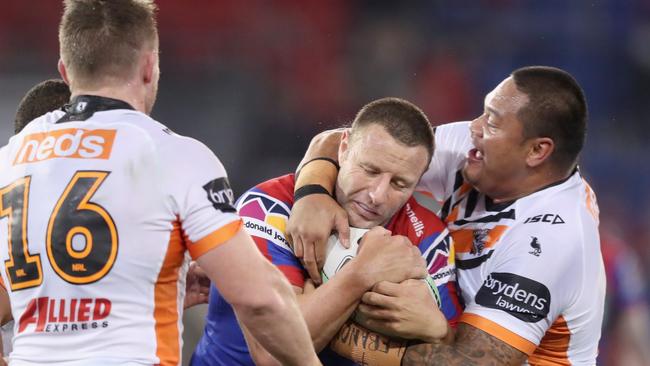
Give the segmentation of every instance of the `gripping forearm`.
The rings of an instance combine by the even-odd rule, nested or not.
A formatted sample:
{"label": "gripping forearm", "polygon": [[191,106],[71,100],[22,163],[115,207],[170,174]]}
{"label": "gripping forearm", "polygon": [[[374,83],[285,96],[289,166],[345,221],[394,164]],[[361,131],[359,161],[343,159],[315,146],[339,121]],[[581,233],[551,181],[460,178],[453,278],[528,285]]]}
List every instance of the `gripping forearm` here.
{"label": "gripping forearm", "polygon": [[455,342],[451,344],[447,344],[440,342],[409,346],[403,357],[402,366],[463,365],[508,365],[513,366],[523,364],[526,359],[527,355],[504,342],[479,329],[461,322],[458,326]]}
{"label": "gripping forearm", "polygon": [[238,231],[233,238],[211,250],[196,259],[227,301],[231,304],[239,319],[262,346],[283,365],[313,365],[318,363],[308,331],[296,302],[295,296],[288,282],[276,267],[263,257],[248,234],[243,231]]}
{"label": "gripping forearm", "polygon": [[344,268],[334,277],[329,281],[317,288],[314,292],[304,295],[298,295],[298,300],[301,310],[311,334],[314,345],[317,352],[321,351],[330,341],[345,322],[350,316],[358,304],[361,297],[368,288],[360,282],[350,265],[350,268]]}
{"label": "gripping forearm", "polygon": [[240,321],[245,325],[256,340],[272,355],[284,365],[311,365],[315,362],[313,349],[307,328],[302,320],[293,292],[288,283],[282,278],[280,272],[275,271],[269,271],[266,286],[270,286],[274,291],[268,291],[269,295],[259,298],[254,305],[233,305]]}
{"label": "gripping forearm", "polygon": [[300,165],[296,179],[295,189],[310,184],[316,184],[325,188],[332,194],[334,187],[338,173],[336,165],[324,160],[313,160],[319,158],[326,158],[334,161],[338,161],[338,150],[343,130],[332,130],[323,132],[313,138],[307,151]]}
{"label": "gripping forearm", "polygon": [[350,320],[345,324],[335,336],[330,345],[331,349],[340,355],[356,362],[360,364],[372,366],[399,366],[407,345],[407,341],[402,339],[391,338],[376,332],[371,331],[357,324]]}

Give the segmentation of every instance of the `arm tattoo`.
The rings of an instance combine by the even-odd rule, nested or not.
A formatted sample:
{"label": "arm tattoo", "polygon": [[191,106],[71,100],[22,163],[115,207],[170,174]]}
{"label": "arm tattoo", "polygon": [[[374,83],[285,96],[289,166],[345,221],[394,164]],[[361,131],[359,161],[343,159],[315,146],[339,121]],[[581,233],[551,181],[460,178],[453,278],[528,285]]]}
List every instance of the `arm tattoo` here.
{"label": "arm tattoo", "polygon": [[522,365],[527,356],[522,352],[481,330],[465,323],[459,323],[455,343],[450,345],[442,344],[420,344],[408,347],[402,362],[402,366],[468,365]]}

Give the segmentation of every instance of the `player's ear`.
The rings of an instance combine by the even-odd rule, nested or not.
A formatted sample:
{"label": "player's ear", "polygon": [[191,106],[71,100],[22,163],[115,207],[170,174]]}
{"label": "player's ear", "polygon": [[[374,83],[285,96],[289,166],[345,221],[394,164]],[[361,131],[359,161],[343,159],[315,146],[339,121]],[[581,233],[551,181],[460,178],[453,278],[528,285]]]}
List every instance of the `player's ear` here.
{"label": "player's ear", "polygon": [[338,153],[338,159],[339,163],[342,163],[347,157],[349,148],[350,136],[350,129],[345,129],[342,134],[339,146]]}
{"label": "player's ear", "polygon": [[70,85],[69,79],[68,78],[67,71],[62,59],[60,58],[58,61],[57,68],[62,78],[66,84]]}
{"label": "player's ear", "polygon": [[142,81],[146,84],[152,83],[155,77],[155,71],[157,67],[157,53],[154,51],[145,51],[143,57],[141,64],[141,68],[140,73],[142,77]]}
{"label": "player's ear", "polygon": [[541,137],[537,138],[531,139],[528,153],[526,160],[527,165],[530,167],[536,167],[540,165],[548,159],[549,159],[554,150],[554,142],[551,138],[545,137]]}

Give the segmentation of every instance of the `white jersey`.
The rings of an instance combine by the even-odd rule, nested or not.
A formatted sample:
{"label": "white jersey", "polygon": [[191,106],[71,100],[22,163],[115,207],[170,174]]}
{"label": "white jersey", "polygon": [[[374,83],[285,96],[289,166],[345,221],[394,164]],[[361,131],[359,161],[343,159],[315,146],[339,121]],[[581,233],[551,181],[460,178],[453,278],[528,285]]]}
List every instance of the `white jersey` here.
{"label": "white jersey", "polygon": [[182,316],[186,273],[189,255],[196,258],[232,237],[243,225],[232,207],[232,195],[223,166],[209,149],[195,140],[177,135],[146,115],[131,109],[128,104],[107,98],[87,97],[75,105],[78,121],[69,121],[68,115],[60,111],[48,113],[32,122],[0,151],[0,259],[3,284],[9,293],[15,322],[13,348],[10,358],[12,365],[51,364],[62,365],[179,365],[182,345]]}
{"label": "white jersey", "polygon": [[512,202],[496,204],[465,182],[460,172],[464,164],[467,152],[472,148],[468,123],[454,123],[436,128],[436,152],[430,166],[421,181],[419,189],[427,189],[442,203],[441,216],[446,223],[455,243],[458,281],[466,308],[460,320],[486,332],[528,355],[529,364],[563,364],[582,365],[595,364],[603,314],[605,291],[605,274],[600,248],[598,229],[598,209],[594,193],[577,171],[565,180]]}

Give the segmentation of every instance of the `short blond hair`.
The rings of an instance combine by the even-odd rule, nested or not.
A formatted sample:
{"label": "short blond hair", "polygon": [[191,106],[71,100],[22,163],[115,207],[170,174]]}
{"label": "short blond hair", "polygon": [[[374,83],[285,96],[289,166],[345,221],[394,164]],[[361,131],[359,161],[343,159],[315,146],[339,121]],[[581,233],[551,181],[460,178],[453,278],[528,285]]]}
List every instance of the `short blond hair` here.
{"label": "short blond hair", "polygon": [[157,47],[158,37],[156,19],[157,6],[150,0],[64,0],[64,11],[59,28],[60,54],[67,71],[80,83],[91,83],[106,76],[121,79],[127,78],[133,74],[140,51],[146,47]]}
{"label": "short blond hair", "polygon": [[369,125],[375,124],[383,126],[387,133],[395,139],[406,146],[412,147],[421,146],[427,150],[428,162],[431,160],[434,148],[434,138],[433,131],[428,119],[423,111],[413,103],[403,99],[392,97],[388,97],[369,102],[357,114],[351,126],[351,136],[357,135],[359,130]]}

